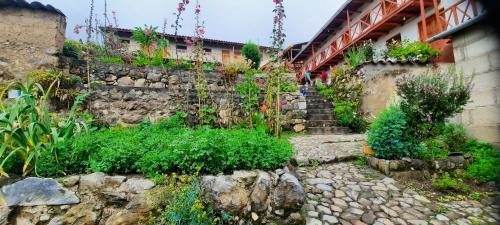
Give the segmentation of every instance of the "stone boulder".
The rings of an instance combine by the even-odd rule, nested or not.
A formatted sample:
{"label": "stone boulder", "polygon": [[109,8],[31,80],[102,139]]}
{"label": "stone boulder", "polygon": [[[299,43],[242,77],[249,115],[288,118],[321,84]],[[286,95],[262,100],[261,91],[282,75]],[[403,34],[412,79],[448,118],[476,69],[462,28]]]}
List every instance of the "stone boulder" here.
{"label": "stone boulder", "polygon": [[8,206],[27,206],[50,205],[65,205],[76,204],[80,202],[79,198],[74,194],[76,193],[70,191],[65,188],[55,180],[47,178],[46,179],[40,178],[30,177],[9,185],[4,186],[1,191]]}
{"label": "stone boulder", "polygon": [[209,202],[212,208],[217,210],[230,212],[235,218],[239,218],[240,224],[301,224],[303,221],[300,210],[305,200],[305,193],[297,178],[293,175],[282,170],[277,171],[284,171],[278,173],[259,171],[235,171],[233,175],[207,176],[202,177],[202,185],[205,197]]}

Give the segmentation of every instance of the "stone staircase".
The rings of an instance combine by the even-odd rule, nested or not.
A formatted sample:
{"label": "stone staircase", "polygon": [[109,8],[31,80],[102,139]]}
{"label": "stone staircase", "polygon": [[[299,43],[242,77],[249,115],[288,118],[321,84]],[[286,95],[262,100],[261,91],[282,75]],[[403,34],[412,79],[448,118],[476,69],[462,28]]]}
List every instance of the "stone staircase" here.
{"label": "stone staircase", "polygon": [[338,126],[338,125],[334,119],[332,113],[332,104],[319,94],[315,87],[306,87],[307,93],[306,99],[307,107],[307,115],[306,128],[309,134],[315,134],[313,135],[324,134],[345,134],[350,132],[350,128]]}

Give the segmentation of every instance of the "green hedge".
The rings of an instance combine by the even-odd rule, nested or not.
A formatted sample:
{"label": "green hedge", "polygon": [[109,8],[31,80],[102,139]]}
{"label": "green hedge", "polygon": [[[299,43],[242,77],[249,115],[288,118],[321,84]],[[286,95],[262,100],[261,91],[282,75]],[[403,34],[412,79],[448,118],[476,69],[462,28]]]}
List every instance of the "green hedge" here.
{"label": "green hedge", "polygon": [[168,119],[152,125],[146,124],[132,128],[116,129],[109,129],[76,136],[65,146],[58,148],[57,158],[52,154],[44,154],[39,161],[38,173],[43,176],[51,176],[65,174],[90,172],[123,173],[141,173],[152,175],[170,172],[179,172],[194,173],[198,171],[205,173],[218,173],[241,169],[256,169],[271,170],[281,167],[292,155],[292,147],[287,141],[274,138],[261,131],[240,129],[234,130],[215,129],[203,127],[196,129],[187,128],[183,124],[184,117],[179,114]]}

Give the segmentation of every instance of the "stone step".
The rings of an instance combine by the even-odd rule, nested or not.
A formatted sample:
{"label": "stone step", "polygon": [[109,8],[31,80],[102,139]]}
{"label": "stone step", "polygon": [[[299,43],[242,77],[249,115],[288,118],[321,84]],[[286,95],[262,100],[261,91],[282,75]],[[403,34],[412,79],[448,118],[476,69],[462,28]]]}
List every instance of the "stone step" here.
{"label": "stone step", "polygon": [[327,100],[322,97],[317,97],[319,98],[306,98],[306,102],[309,103],[315,104],[318,103],[327,103],[331,104],[331,102]]}
{"label": "stone step", "polygon": [[331,120],[308,120],[306,123],[306,127],[329,127],[337,125],[335,121]]}
{"label": "stone step", "polygon": [[345,134],[350,133],[350,129],[346,127],[332,126],[330,127],[308,127],[307,130],[309,134],[317,135],[328,134]]}
{"label": "stone step", "polygon": [[307,111],[309,115],[322,114],[330,114],[332,113],[332,109],[330,108],[308,108]]}
{"label": "stone step", "polygon": [[333,115],[330,113],[326,114],[308,114],[307,116],[309,121],[310,120],[332,120],[333,122]]}
{"label": "stone step", "polygon": [[324,102],[320,102],[322,103],[307,103],[307,108],[310,109],[330,109],[330,110],[334,107],[330,104],[332,103]]}

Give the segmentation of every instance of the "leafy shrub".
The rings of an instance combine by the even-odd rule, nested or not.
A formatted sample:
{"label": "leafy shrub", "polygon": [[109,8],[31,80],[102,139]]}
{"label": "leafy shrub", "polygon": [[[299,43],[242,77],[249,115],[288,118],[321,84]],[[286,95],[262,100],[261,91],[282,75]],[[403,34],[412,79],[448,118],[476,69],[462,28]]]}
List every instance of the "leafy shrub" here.
{"label": "leafy shrub", "polygon": [[464,184],[462,180],[458,178],[452,178],[448,173],[444,173],[440,178],[433,181],[432,186],[437,189],[443,191],[449,190],[462,192],[467,193],[470,191],[470,187],[468,185]]}
{"label": "leafy shrub", "polygon": [[241,60],[235,60],[231,62],[224,65],[223,74],[226,78],[230,79],[234,79],[238,74],[244,74],[248,71],[249,71],[251,67],[251,63],[247,61]]}
{"label": "leafy shrub", "polygon": [[375,151],[375,155],[377,158],[390,159],[398,159],[404,157],[410,157],[415,155],[421,150],[417,143],[405,133],[410,126],[407,122],[405,113],[397,106],[391,106],[380,114],[373,123],[368,133],[367,142],[370,147]]}
{"label": "leafy shrub", "polygon": [[335,117],[337,121],[342,126],[349,126],[352,122],[356,116],[354,110],[352,106],[349,102],[340,102],[335,105],[334,112]]}
{"label": "leafy shrub", "polygon": [[81,78],[75,75],[71,75],[57,70],[49,70],[42,68],[28,73],[27,76],[30,80],[41,85],[46,91],[54,82],[58,83],[51,90],[48,95],[54,102],[59,107],[65,107],[69,108],[77,96],[81,95],[76,89],[82,82]]}
{"label": "leafy shrub", "polygon": [[106,63],[123,64],[125,64],[125,62],[122,58],[118,57],[100,57],[96,59],[96,61]]}
{"label": "leafy shrub", "polygon": [[475,140],[470,140],[465,143],[462,147],[463,150],[470,153],[474,158],[474,162],[469,165],[466,172],[466,176],[474,179],[481,182],[489,182],[491,181],[500,182],[500,150],[495,148],[491,145],[486,143],[482,143]]}
{"label": "leafy shrub", "polygon": [[[67,149],[63,148],[64,154],[59,154],[60,161],[67,161],[59,174],[76,172],[89,170],[110,173],[132,173],[141,172],[149,175],[160,174],[175,171],[181,171],[192,173],[198,171],[215,174],[221,172],[239,169],[274,169],[279,167],[291,157],[292,149],[289,143],[269,136],[264,132],[252,130],[230,130],[212,129],[205,127],[194,129],[186,128],[184,122],[187,114],[178,114],[166,120],[148,126],[120,129],[110,129],[78,135],[67,145]],[[55,160],[45,159],[46,167],[50,167],[50,162]],[[53,171],[44,171],[46,175],[52,175]]]}
{"label": "leafy shrub", "polygon": [[329,99],[333,102],[340,102],[342,101],[354,103],[356,108],[361,105],[362,85],[358,73],[354,72],[346,67],[336,67],[332,72],[332,80],[330,89],[332,89],[332,95]]}
{"label": "leafy shrub", "polygon": [[350,48],[347,52],[346,56],[344,59],[345,63],[351,67],[354,68],[358,67],[358,66],[367,61],[372,59],[373,53],[373,47],[371,44],[365,43],[365,44],[358,46],[354,46]]}
{"label": "leafy shrub", "polygon": [[316,89],[320,95],[326,98],[331,100],[333,96],[333,89],[332,89],[325,85],[321,82],[316,82]]}
{"label": "leafy shrub", "polygon": [[406,39],[399,43],[395,43],[389,46],[388,57],[404,61],[416,61],[425,62],[431,59],[431,58],[439,56],[439,51],[433,48],[428,44],[423,42],[415,41],[411,42]]}
{"label": "leafy shrub", "polygon": [[286,93],[294,92],[298,91],[298,87],[295,81],[281,81],[280,86],[280,88],[281,92]]}
{"label": "leafy shrub", "polygon": [[78,59],[81,59],[82,55],[83,57],[83,52],[85,48],[85,45],[82,43],[78,41],[72,40],[66,40],[64,41],[63,50],[63,55],[67,57]]}
{"label": "leafy shrub", "polygon": [[463,76],[457,75],[451,70],[446,73],[427,74],[420,76],[407,76],[397,81],[398,95],[402,97],[401,108],[407,116],[409,126],[414,128],[413,133],[419,140],[424,140],[432,136],[432,132],[437,125],[444,123],[446,118],[450,117],[457,113],[461,112],[470,99],[471,84],[471,80],[466,81]]}
{"label": "leafy shrub", "polygon": [[462,146],[467,140],[464,127],[461,125],[448,123],[444,124],[437,125],[435,129],[432,133],[432,137],[428,139],[423,141],[423,146],[425,150],[421,152],[421,156],[425,158],[438,158],[447,157],[450,152],[457,152],[462,151]]}
{"label": "leafy shrub", "polygon": [[243,46],[241,50],[241,54],[246,58],[252,62],[251,64],[251,68],[256,69],[258,69],[260,65],[261,57],[260,49],[259,48],[256,44],[249,42]]}
{"label": "leafy shrub", "polygon": [[44,152],[51,153],[54,148],[63,143],[68,139],[73,136],[77,127],[81,128],[77,122],[75,116],[76,111],[78,107],[83,101],[84,96],[79,97],[75,102],[69,114],[70,116],[63,124],[60,128],[54,127],[47,108],[47,99],[52,87],[55,83],[55,80],[45,92],[40,84],[33,83],[24,85],[19,83],[12,83],[21,89],[21,95],[16,100],[13,106],[5,108],[3,102],[3,98],[0,98],[0,135],[1,139],[0,154],[0,174],[7,177],[9,172],[21,172],[24,177],[37,168],[36,164],[39,157]]}

